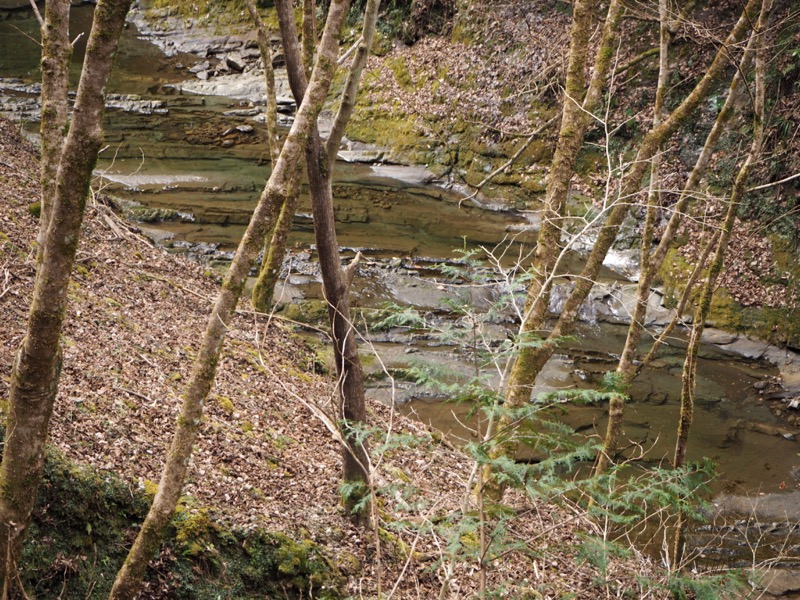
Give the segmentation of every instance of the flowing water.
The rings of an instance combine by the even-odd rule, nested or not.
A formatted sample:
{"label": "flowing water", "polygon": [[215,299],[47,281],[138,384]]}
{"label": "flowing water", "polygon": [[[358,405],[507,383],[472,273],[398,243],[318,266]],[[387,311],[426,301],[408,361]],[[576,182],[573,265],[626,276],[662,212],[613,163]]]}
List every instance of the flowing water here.
{"label": "flowing water", "polygon": [[[106,116],[107,147],[100,159],[98,185],[149,210],[158,218],[141,228],[167,246],[227,250],[236,246],[270,169],[263,127],[244,116],[253,106],[230,98],[184,94],[175,83],[194,77],[180,66],[198,61],[197,57],[177,55],[168,59],[130,25],[125,34],[109,93],[129,95],[119,109],[109,109]],[[346,255],[360,248],[368,259],[355,291],[354,304],[371,308],[389,300],[448,318],[441,302],[455,292],[431,266],[436,260],[452,258],[454,248],[494,245],[512,239],[507,261],[529,250],[535,234],[524,232],[534,219],[528,214],[461,205],[459,193],[432,183],[427,169],[403,165],[337,163],[335,188],[337,227]],[[792,430],[776,420],[764,402],[764,386],[778,371],[770,364],[704,344],[698,375],[698,402],[689,458],[711,457],[718,465],[720,476],[714,486],[717,491],[756,494],[794,488],[799,447]],[[683,341],[678,335],[636,382],[626,415],[625,434],[636,446],[648,448],[647,459],[656,463],[671,454],[678,409]],[[576,342],[564,345],[536,382],[539,390],[598,387],[603,374],[613,367],[623,344],[627,326],[615,319],[591,321],[580,326]],[[35,23],[30,19],[13,18],[0,23],[0,101],[23,107],[34,97],[29,86],[38,75]],[[459,442],[474,438],[468,406],[451,404],[403,381],[390,385],[370,366],[375,381],[370,393],[383,401],[396,401],[402,410],[432,424]],[[396,330],[375,335],[372,343],[389,369],[407,367],[413,360],[448,365],[459,371],[472,368],[458,348],[425,336]],[[303,266],[291,279],[295,296],[313,297],[320,289],[313,265],[313,229],[307,197],[301,206],[290,241],[295,262]],[[576,406],[566,409],[563,420],[586,434],[603,434],[606,415],[605,406]],[[91,8],[73,9],[73,33],[85,30],[91,19]],[[499,340],[512,325],[499,321],[494,326]],[[573,271],[581,259],[572,257],[564,270]],[[622,280],[621,276],[606,270],[604,280]]]}

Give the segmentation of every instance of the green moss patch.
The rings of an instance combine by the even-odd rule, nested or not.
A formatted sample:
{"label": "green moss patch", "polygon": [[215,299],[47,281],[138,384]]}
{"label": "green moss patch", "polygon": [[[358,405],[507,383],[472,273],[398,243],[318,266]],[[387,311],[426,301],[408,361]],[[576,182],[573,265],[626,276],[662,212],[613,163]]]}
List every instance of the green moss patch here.
{"label": "green moss patch", "polygon": [[[117,477],[74,464],[52,450],[47,457],[44,480],[40,488],[33,520],[25,540],[22,579],[34,598],[105,598],[149,507],[150,496]],[[245,531],[219,524],[205,508],[188,507],[184,504],[176,514],[167,532],[161,554],[148,570],[145,594],[151,597],[199,600],[225,598],[339,598],[343,579],[339,571],[325,558],[316,544],[308,540],[294,540],[285,535],[258,529]]]}

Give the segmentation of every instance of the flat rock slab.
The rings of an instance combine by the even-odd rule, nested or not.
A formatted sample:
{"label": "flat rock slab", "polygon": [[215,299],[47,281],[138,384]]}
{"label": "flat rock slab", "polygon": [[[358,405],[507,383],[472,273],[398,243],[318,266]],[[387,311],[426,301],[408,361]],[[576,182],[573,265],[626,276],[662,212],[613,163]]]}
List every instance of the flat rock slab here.
{"label": "flat rock slab", "polygon": [[759,521],[794,522],[800,521],[800,490],[795,492],[768,494],[761,496],[744,496],[726,495],[716,498],[713,503],[718,515],[729,516],[734,515],[749,518],[754,518]]}
{"label": "flat rock slab", "polygon": [[794,597],[796,592],[800,592],[800,572],[780,569],[764,570],[756,569],[750,573],[749,579],[757,589],[762,590],[771,597],[787,597],[790,593]]}
{"label": "flat rock slab", "polygon": [[727,345],[734,342],[738,339],[739,335],[736,333],[727,332],[722,330],[709,327],[706,327],[703,332],[702,339],[703,342],[719,345]]}

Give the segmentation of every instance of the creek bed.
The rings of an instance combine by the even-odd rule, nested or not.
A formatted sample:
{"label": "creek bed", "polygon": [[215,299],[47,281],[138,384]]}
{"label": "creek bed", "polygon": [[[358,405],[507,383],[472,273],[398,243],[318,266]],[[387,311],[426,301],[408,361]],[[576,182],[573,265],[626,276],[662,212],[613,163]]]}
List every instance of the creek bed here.
{"label": "creek bed", "polygon": [[[126,29],[110,91],[122,95],[122,107],[106,111],[107,148],[100,159],[98,185],[163,217],[142,225],[142,229],[167,246],[213,244],[212,250],[230,251],[238,241],[269,172],[263,125],[252,119],[254,106],[245,101],[184,93],[179,82],[193,76],[180,66],[198,62],[198,56],[176,54],[168,59],[132,27]],[[335,189],[338,236],[348,258],[356,248],[364,251],[370,268],[364,268],[354,288],[354,305],[377,308],[387,301],[414,306],[423,311],[442,311],[442,299],[457,292],[431,266],[437,259],[452,260],[454,248],[513,242],[503,264],[507,266],[529,251],[535,236],[531,214],[464,206],[458,193],[430,182],[430,173],[420,167],[342,162],[337,165]],[[711,457],[721,473],[712,486],[719,493],[779,495],[797,487],[798,441],[769,411],[758,388],[778,373],[773,365],[704,344],[698,376],[698,406],[690,446],[690,458]],[[671,455],[678,409],[683,341],[679,334],[636,382],[626,416],[625,437],[648,451],[646,460],[658,462]],[[565,344],[537,380],[538,390],[597,387],[604,372],[614,367],[627,327],[618,321],[589,318],[578,330],[579,343]],[[0,91],[4,106],[25,106],[35,97],[38,62],[35,43],[20,37],[19,29],[34,36],[37,28],[32,18],[0,21]],[[444,402],[423,389],[399,381],[393,389],[377,372],[373,363],[371,395],[435,426],[457,442],[473,439],[468,406]],[[389,369],[405,369],[412,359],[446,364],[462,372],[473,367],[456,348],[399,332],[378,336],[373,346]],[[294,298],[319,298],[319,284],[314,269],[313,235],[308,198],[304,197],[290,241],[294,258],[309,271],[291,286]],[[607,411],[603,405],[566,408],[563,420],[586,435],[602,435]],[[73,9],[73,36],[86,29],[92,15],[89,6]],[[563,271],[572,273],[580,266],[580,257],[571,257]],[[498,323],[498,339],[514,324]],[[604,281],[624,279],[606,269]],[[76,47],[76,62],[84,50]]]}

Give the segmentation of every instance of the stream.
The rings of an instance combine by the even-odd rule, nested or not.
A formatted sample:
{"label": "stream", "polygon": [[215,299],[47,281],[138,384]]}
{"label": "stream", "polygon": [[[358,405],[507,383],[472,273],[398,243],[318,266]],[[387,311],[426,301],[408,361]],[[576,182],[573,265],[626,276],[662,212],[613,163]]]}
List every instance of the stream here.
{"label": "stream", "polygon": [[[167,56],[131,23],[126,29],[112,80],[106,122],[106,147],[99,160],[97,186],[123,199],[128,216],[140,220],[141,231],[165,246],[222,264],[237,244],[270,170],[260,103],[248,99],[190,93],[184,83],[200,79],[186,69],[216,55],[210,42],[205,55],[174,52]],[[425,167],[384,163],[382,151],[352,145],[336,166],[335,192],[337,229],[345,262],[360,250],[365,258],[353,289],[353,305],[362,309],[380,308],[387,302],[414,308],[441,323],[457,323],[445,302],[469,288],[447,280],[434,265],[453,260],[455,248],[505,245],[506,257],[498,262],[509,268],[534,242],[536,215],[461,202],[463,193],[437,185]],[[798,487],[800,460],[796,432],[774,416],[765,400],[782,392],[774,381],[779,373],[764,345],[722,332],[712,333],[702,349],[698,375],[698,401],[689,459],[712,458],[720,473],[711,486],[716,494],[789,497]],[[475,438],[468,404],[455,405],[413,384],[382,376],[383,366],[395,371],[419,362],[445,365],[464,374],[473,368],[462,349],[423,332],[397,328],[373,333],[370,340],[381,360],[364,360],[371,382],[369,395],[435,426],[458,444]],[[626,337],[626,297],[633,287],[623,274],[606,268],[573,342],[566,342],[536,381],[537,391],[599,387],[604,373],[614,367]],[[635,382],[626,415],[625,437],[647,450],[646,460],[656,463],[672,455],[677,418],[685,336],[678,333]],[[0,112],[25,121],[37,118],[38,49],[36,21],[16,12],[0,22]],[[319,274],[314,261],[313,229],[308,198],[305,193],[291,235],[284,283],[278,292],[283,303],[320,298]],[[607,411],[604,405],[566,406],[562,421],[586,434],[603,435]],[[508,314],[486,323],[486,330],[500,341],[515,325]],[[92,8],[83,6],[72,10],[73,35],[89,27]],[[669,317],[655,294],[655,329]],[[575,272],[582,260],[575,254],[563,266],[564,273]],[[291,121],[291,107],[282,107],[282,123]],[[83,51],[80,41],[75,51],[75,72]],[[558,287],[556,305],[567,287]],[[476,304],[492,302],[486,293]],[[797,522],[796,512],[784,516]],[[249,50],[243,41],[239,53]]]}

